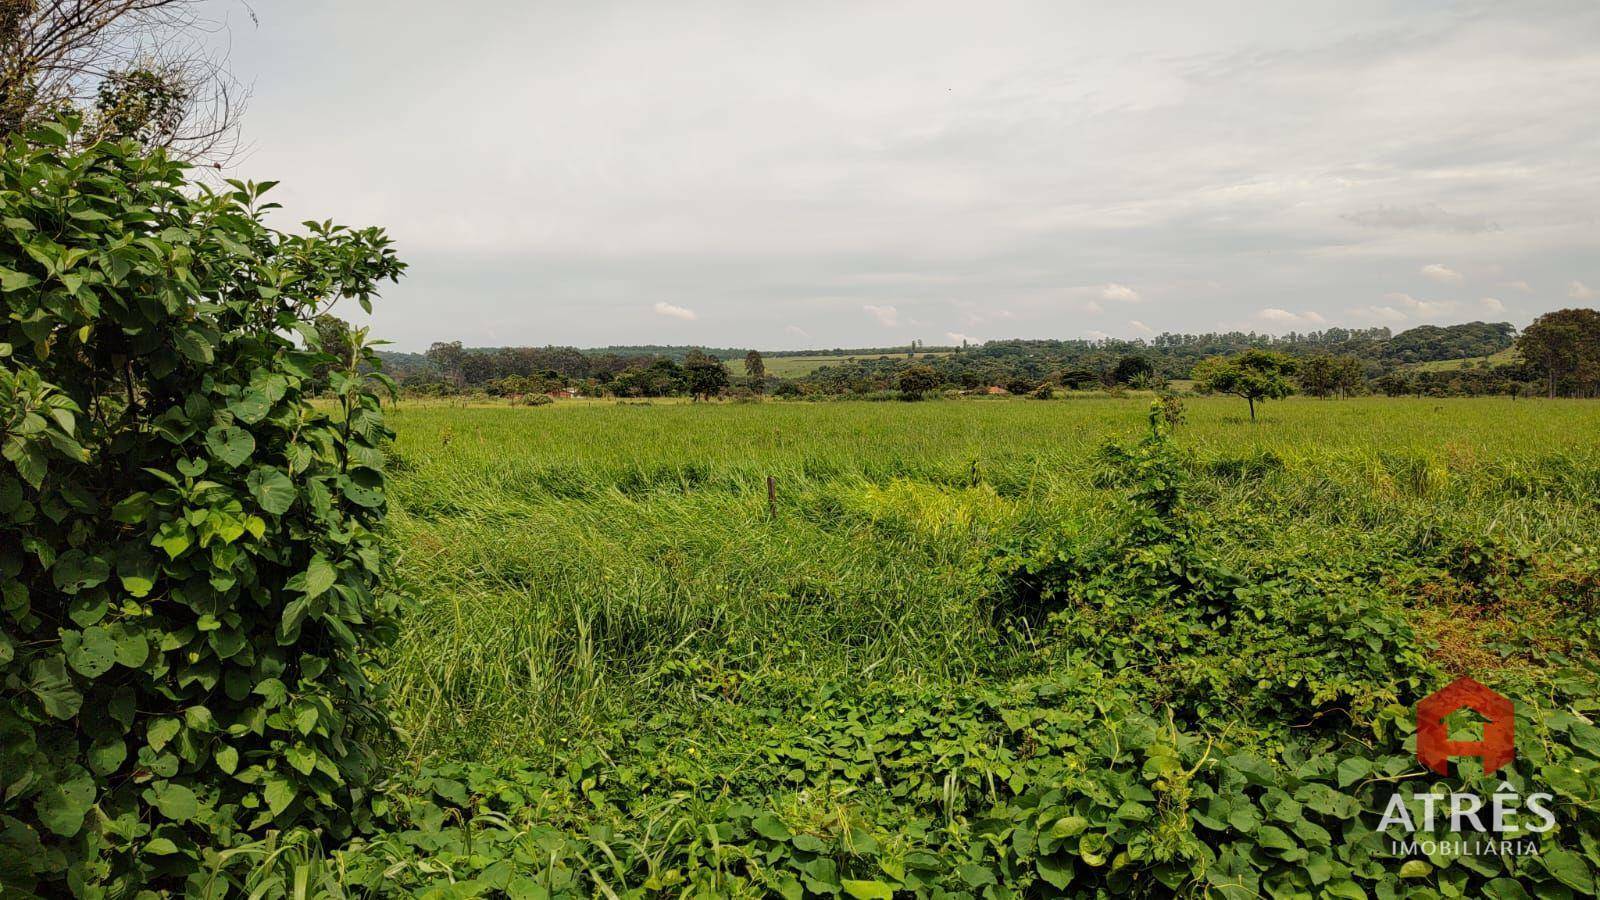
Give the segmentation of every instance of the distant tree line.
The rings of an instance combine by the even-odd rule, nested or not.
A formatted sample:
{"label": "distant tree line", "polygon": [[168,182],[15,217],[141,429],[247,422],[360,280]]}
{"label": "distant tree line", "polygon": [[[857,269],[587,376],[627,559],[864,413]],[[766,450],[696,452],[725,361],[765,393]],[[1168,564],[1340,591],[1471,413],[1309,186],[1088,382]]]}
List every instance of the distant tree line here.
{"label": "distant tree line", "polygon": [[[384,361],[410,394],[446,395],[475,390],[494,396],[513,396],[571,391],[579,394],[630,397],[690,396],[701,399],[719,396],[733,386],[733,379],[722,360],[693,347],[678,356],[584,352],[573,347],[513,347],[484,350],[465,349],[459,342],[437,342],[419,360],[413,355],[392,355]],[[766,376],[758,353],[753,360],[746,358],[747,374],[753,363],[757,373],[754,380],[764,382]]]}
{"label": "distant tree line", "polygon": [[[1160,335],[1150,340],[1007,340],[960,348],[886,348],[768,352],[747,349],[650,346],[583,350],[571,346],[467,348],[458,342],[434,343],[425,354],[383,354],[386,366],[412,394],[475,392],[506,396],[569,391],[589,396],[706,398],[727,395],[919,397],[940,392],[1005,393],[1044,397],[1063,391],[1169,388],[1173,381],[1192,380],[1199,388],[1231,393],[1221,384],[1247,382],[1261,375],[1251,367],[1268,359],[1283,360],[1272,376],[1297,393],[1328,398],[1368,394],[1558,396],[1592,397],[1600,393],[1600,312],[1573,308],[1543,315],[1519,336],[1511,324],[1475,322],[1449,326],[1421,326],[1394,335],[1386,328],[1325,330],[1276,336],[1244,332]],[[767,372],[766,357],[835,354],[842,359],[795,378],[776,378]],[[1230,379],[1228,366],[1251,360]],[[1273,399],[1270,390],[1251,401]]]}

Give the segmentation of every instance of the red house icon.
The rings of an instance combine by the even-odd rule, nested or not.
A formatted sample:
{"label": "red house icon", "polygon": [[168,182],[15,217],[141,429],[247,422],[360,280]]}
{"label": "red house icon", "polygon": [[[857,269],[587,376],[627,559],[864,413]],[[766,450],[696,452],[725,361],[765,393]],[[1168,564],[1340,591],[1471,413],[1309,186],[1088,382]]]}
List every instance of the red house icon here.
{"label": "red house icon", "polygon": [[[1511,701],[1471,678],[1462,677],[1421,701],[1417,708],[1417,755],[1420,762],[1440,775],[1448,775],[1449,758],[1453,757],[1472,756],[1481,758],[1485,774],[1492,774],[1514,758],[1514,707]],[[1470,708],[1487,719],[1483,726],[1483,738],[1479,741],[1451,741],[1445,718],[1463,708]]]}

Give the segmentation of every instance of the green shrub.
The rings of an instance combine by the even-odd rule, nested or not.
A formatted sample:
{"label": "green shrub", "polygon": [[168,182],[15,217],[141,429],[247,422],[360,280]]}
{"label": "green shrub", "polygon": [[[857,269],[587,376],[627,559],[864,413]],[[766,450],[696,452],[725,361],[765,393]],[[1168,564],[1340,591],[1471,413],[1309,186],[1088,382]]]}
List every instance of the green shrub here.
{"label": "green shrub", "polygon": [[1047,636],[1055,654],[1087,658],[1107,670],[1133,672],[1143,695],[1172,706],[1185,725],[1225,713],[1272,724],[1283,709],[1298,709],[1315,721],[1332,712],[1365,723],[1382,708],[1413,697],[1427,664],[1403,611],[1364,566],[1344,568],[1330,560],[1314,567],[1292,562],[1237,569],[1223,559],[1222,546],[1247,542],[1248,535],[1231,534],[1187,501],[1192,464],[1169,439],[1163,405],[1157,400],[1150,409],[1151,435],[1131,448],[1109,443],[1102,452],[1101,485],[1125,489],[1127,497],[1117,526],[1104,533],[1047,533],[996,559],[1001,608],[1029,615],[1035,627],[1048,616]]}
{"label": "green shrub", "polygon": [[[376,284],[403,271],[383,233],[307,222],[303,234],[280,233],[264,225],[266,184],[231,183],[221,192],[191,182],[184,165],[126,142],[73,149],[71,122],[11,141],[0,160],[0,405],[6,467],[0,467],[0,773],[0,883],[19,893],[95,893],[94,885],[179,887],[209,853],[279,827],[308,825],[337,840],[358,830],[369,815],[373,739],[386,727],[364,659],[392,635],[392,603],[373,593],[382,562],[372,529],[384,514],[383,425],[363,331],[339,359],[322,351],[312,319],[338,297],[354,297],[368,310]],[[310,380],[321,365],[338,400],[332,416],[308,403]]]}

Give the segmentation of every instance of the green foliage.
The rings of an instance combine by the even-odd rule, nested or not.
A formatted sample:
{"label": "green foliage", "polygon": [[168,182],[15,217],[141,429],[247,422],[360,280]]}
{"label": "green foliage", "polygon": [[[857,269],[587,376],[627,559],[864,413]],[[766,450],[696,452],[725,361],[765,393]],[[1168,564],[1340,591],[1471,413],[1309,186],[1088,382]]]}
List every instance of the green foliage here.
{"label": "green foliage", "polygon": [[920,400],[924,394],[937,388],[940,383],[937,373],[931,368],[924,365],[909,367],[900,373],[896,385],[904,398],[908,400]]}
{"label": "green foliage", "polygon": [[1527,327],[1517,341],[1517,349],[1538,375],[1545,379],[1549,395],[1553,397],[1559,392],[1574,396],[1592,397],[1600,392],[1600,311],[1579,308],[1554,311],[1542,315]]}
{"label": "green foliage", "polygon": [[683,367],[683,372],[689,393],[696,399],[708,399],[722,393],[730,384],[729,374],[722,362],[695,349],[687,355]]}
{"label": "green foliage", "polygon": [[1287,377],[1295,372],[1296,364],[1293,359],[1283,354],[1263,350],[1251,349],[1230,358],[1211,357],[1196,365],[1193,375],[1195,390],[1201,393],[1225,393],[1248,400],[1251,419],[1255,419],[1257,403],[1270,399],[1280,399],[1293,393],[1293,387]]}
{"label": "green foliage", "polygon": [[[297,862],[305,874],[338,872],[335,890],[382,896],[688,896],[963,897],[1045,896],[1392,897],[1485,896],[1585,896],[1600,867],[1600,822],[1591,805],[1600,792],[1600,732],[1588,721],[1600,705],[1588,676],[1553,678],[1544,695],[1526,696],[1517,726],[1527,745],[1509,777],[1520,790],[1552,790],[1558,824],[1534,857],[1414,857],[1377,827],[1392,794],[1469,789],[1488,795],[1500,785],[1498,778],[1439,779],[1416,764],[1410,710],[1388,705],[1360,733],[1280,739],[1214,720],[1185,728],[1138,699],[1117,676],[1082,662],[988,685],[892,686],[878,684],[768,683],[713,714],[731,742],[710,746],[701,739],[702,722],[660,712],[599,743],[547,768],[518,762],[429,764],[391,784],[385,829],[322,860]],[[241,859],[214,859],[216,885],[289,879]],[[1453,837],[1443,819],[1416,839]]]}
{"label": "green foliage", "polygon": [[192,86],[185,81],[181,69],[139,68],[109,72],[98,86],[94,105],[95,121],[91,127],[96,139],[106,140],[131,139],[147,146],[167,145],[176,138],[189,111]]}
{"label": "green foliage", "polygon": [[[1164,409],[1143,441],[1133,402],[591,406],[530,422],[518,410],[406,407],[398,441],[412,467],[398,480],[389,540],[424,603],[387,678],[414,744],[385,798],[391,817],[370,836],[318,857],[289,835],[217,864],[219,883],[304,879],[353,895],[564,896],[1150,896],[1578,896],[1596,870],[1596,567],[1593,496],[1600,469],[1585,436],[1600,414],[1592,405],[1370,400],[1283,403],[1271,428],[1238,430],[1233,400],[1199,398],[1174,438]],[[1449,680],[1417,612],[1495,619],[1471,672],[1518,701],[1517,785],[1553,791],[1559,829],[1541,838],[1544,859],[1401,858],[1374,829],[1390,793],[1455,786],[1414,763],[1408,702]],[[763,479],[777,476],[777,515],[769,516]],[[1444,591],[1464,607],[1433,605]]]}
{"label": "green foliage", "polygon": [[[338,297],[354,297],[367,309],[378,282],[402,272],[383,233],[308,222],[302,235],[277,232],[264,225],[266,184],[232,183],[222,192],[189,181],[185,166],[129,141],[71,150],[74,122],[11,141],[0,161],[0,408],[6,466],[0,469],[0,695],[0,771],[7,773],[0,816],[0,880],[13,891],[53,894],[183,884],[204,855],[276,828],[306,826],[345,839],[367,823],[375,760],[371,742],[386,733],[368,658],[393,635],[393,602],[373,593],[383,563],[374,529],[386,509],[380,443],[388,437],[374,389],[384,379],[361,371],[371,357],[362,331],[344,348],[324,347],[313,318]],[[338,403],[332,416],[310,405],[307,390],[320,367]]]}
{"label": "green foliage", "polygon": [[1222,560],[1225,545],[1258,541],[1247,530],[1222,527],[1186,502],[1191,467],[1168,436],[1165,408],[1159,400],[1150,405],[1150,435],[1131,448],[1111,443],[1104,448],[1102,482],[1125,490],[1128,500],[1109,534],[1048,533],[1033,546],[1002,556],[997,564],[1008,604],[1050,612],[1050,652],[1064,657],[1085,658],[1110,671],[1140,672],[1141,694],[1169,705],[1183,721],[1193,724],[1224,714],[1271,721],[1276,710],[1295,709],[1304,720],[1317,721],[1335,710],[1362,723],[1415,688],[1427,665],[1416,636],[1394,602],[1384,600],[1382,586],[1368,569],[1293,563],[1237,569]]}
{"label": "green foliage", "polygon": [[1319,353],[1301,361],[1297,371],[1299,385],[1303,392],[1314,397],[1328,397],[1336,394],[1342,397],[1359,392],[1364,382],[1360,361],[1352,357],[1335,357]]}
{"label": "green foliage", "polygon": [[1510,322],[1488,323],[1479,321],[1446,326],[1420,325],[1397,334],[1382,346],[1379,354],[1382,359],[1404,363],[1412,363],[1472,357],[1486,357],[1511,347],[1516,330]]}

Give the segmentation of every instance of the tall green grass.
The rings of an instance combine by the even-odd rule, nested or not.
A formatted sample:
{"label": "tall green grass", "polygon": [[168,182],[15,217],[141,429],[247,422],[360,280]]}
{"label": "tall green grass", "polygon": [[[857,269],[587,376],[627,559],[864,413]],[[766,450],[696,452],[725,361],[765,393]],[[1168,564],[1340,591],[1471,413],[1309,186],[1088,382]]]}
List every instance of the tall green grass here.
{"label": "tall green grass", "polygon": [[[567,403],[526,409],[403,405],[393,416],[396,509],[388,539],[401,587],[417,599],[387,678],[412,752],[473,757],[558,752],[604,726],[705,699],[735,697],[750,678],[796,672],[828,679],[949,681],[985,677],[1028,637],[998,627],[983,603],[988,555],[1015,537],[1060,527],[1095,528],[1115,496],[1095,486],[1096,448],[1143,431],[1146,399],[1077,399],[1061,401],[604,405]],[[1296,401],[1272,404],[1254,425],[1238,401],[1191,400],[1177,439],[1190,450],[1208,502],[1218,510],[1270,510],[1271,523],[1228,551],[1293,559],[1356,544],[1424,550],[1465,534],[1547,552],[1594,533],[1600,492],[1600,405],[1511,399]],[[769,509],[767,477],[775,478],[777,502]]]}

